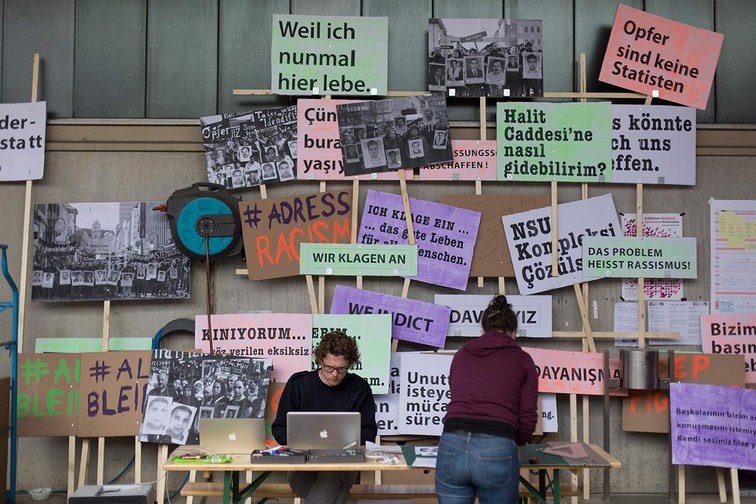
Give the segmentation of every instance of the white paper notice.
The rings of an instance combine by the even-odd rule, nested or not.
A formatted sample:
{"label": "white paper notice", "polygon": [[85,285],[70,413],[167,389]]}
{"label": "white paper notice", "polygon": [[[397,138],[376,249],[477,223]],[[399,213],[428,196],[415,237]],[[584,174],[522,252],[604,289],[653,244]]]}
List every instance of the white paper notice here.
{"label": "white paper notice", "polygon": [[756,311],[756,200],[712,200],[710,201],[711,241],[710,245],[711,255],[710,280],[711,290],[711,313],[747,313]]}

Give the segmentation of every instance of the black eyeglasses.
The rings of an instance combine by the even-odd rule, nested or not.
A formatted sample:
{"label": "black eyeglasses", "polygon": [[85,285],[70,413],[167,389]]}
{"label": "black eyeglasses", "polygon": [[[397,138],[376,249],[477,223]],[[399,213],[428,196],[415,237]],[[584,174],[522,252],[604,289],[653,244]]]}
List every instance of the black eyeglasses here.
{"label": "black eyeglasses", "polygon": [[327,373],[331,375],[334,371],[335,372],[340,375],[344,374],[347,372],[348,368],[347,366],[343,367],[336,367],[324,365],[321,366],[322,370]]}

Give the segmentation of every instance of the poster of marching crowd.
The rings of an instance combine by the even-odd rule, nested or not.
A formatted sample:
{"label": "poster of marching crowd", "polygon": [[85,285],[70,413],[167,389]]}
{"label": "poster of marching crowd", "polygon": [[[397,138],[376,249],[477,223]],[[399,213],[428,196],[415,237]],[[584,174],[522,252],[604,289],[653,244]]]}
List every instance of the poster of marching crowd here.
{"label": "poster of marching crowd", "polygon": [[188,299],[190,295],[190,260],[176,248],[171,236],[166,214],[152,209],[164,202],[71,203],[40,204],[35,206],[34,221],[34,244],[32,282],[32,301],[78,301],[120,299]]}

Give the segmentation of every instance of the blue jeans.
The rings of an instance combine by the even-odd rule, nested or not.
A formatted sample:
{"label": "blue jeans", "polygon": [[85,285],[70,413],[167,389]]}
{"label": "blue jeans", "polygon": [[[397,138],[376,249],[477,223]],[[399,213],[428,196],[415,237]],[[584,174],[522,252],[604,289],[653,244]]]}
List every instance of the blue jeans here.
{"label": "blue jeans", "polygon": [[473,504],[477,493],[480,504],[516,504],[519,496],[519,462],[518,451],[514,440],[506,437],[453,431],[444,432],[440,440],[436,467],[435,482],[439,504]]}

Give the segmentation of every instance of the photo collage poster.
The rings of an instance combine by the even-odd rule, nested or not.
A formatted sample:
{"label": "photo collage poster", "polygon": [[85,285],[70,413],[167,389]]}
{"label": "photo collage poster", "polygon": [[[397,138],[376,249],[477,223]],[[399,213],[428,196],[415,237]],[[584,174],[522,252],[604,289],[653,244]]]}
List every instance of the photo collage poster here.
{"label": "photo collage poster", "polygon": [[153,351],[143,417],[139,437],[140,441],[179,444],[199,444],[198,422],[200,418],[263,418],[265,410],[273,361],[269,359],[225,356],[157,349]]}
{"label": "photo collage poster", "polygon": [[221,185],[229,189],[239,189],[294,180],[296,176],[297,144],[297,107],[294,105],[286,107],[203,117],[200,120],[205,151],[208,181]]}
{"label": "photo collage poster", "polygon": [[426,95],[392,98],[366,102],[358,102],[340,105],[336,107],[342,153],[344,175],[349,176],[451,162],[453,159],[445,95]]}
{"label": "photo collage poster", "polygon": [[158,299],[188,299],[190,295],[191,266],[189,258],[176,247],[171,236],[166,214],[152,209],[165,202],[160,201],[138,202],[58,203],[36,205],[34,215],[34,245],[32,275],[32,301],[72,301]]}
{"label": "photo collage poster", "polygon": [[543,37],[542,20],[484,19],[430,19],[428,29],[428,49],[429,53],[428,84],[429,91],[455,97],[505,96],[518,97],[543,96]]}

